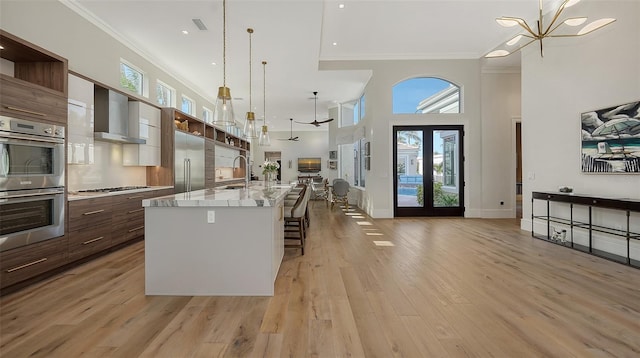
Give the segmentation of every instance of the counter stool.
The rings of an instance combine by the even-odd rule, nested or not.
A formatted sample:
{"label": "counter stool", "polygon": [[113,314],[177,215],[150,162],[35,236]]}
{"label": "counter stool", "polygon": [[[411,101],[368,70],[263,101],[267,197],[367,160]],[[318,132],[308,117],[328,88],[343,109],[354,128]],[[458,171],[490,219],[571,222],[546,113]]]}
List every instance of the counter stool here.
{"label": "counter stool", "polygon": [[308,227],[308,223],[306,218],[307,214],[307,205],[310,195],[310,191],[305,184],[295,202],[291,200],[285,200],[284,217],[285,233],[296,233],[298,237],[285,236],[285,240],[299,240],[299,244],[294,245],[292,244],[285,244],[285,248],[300,248],[303,256],[304,254],[305,241],[306,235],[306,231],[305,227]]}

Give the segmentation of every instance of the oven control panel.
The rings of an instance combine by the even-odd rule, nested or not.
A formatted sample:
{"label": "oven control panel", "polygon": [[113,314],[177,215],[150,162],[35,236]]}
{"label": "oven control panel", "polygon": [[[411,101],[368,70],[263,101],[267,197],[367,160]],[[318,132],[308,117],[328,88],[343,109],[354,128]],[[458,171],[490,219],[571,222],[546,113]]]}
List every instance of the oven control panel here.
{"label": "oven control panel", "polygon": [[64,139],[65,135],[65,130],[63,126],[54,125],[50,124],[31,121],[9,117],[4,116],[0,116],[0,131],[11,133],[25,134]]}

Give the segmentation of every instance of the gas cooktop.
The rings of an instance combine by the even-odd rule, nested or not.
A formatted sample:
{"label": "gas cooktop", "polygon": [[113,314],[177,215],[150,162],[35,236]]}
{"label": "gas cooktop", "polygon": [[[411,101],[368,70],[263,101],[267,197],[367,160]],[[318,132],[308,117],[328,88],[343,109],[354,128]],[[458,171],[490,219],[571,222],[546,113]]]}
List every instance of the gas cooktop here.
{"label": "gas cooktop", "polygon": [[79,190],[76,192],[81,193],[105,193],[122,191],[139,189],[150,188],[147,186],[125,186],[123,187],[119,187],[101,188],[95,189]]}

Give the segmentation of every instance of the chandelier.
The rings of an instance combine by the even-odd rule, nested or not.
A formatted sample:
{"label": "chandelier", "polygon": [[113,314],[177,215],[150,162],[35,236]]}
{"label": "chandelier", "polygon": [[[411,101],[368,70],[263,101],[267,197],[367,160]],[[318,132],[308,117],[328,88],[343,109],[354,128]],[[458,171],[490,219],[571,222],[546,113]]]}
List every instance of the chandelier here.
{"label": "chandelier", "polygon": [[[576,32],[572,33],[554,34],[554,31],[564,25],[572,27],[576,27],[586,23],[587,17],[571,17],[561,21],[559,19],[565,9],[574,5],[581,0],[563,0],[561,4],[551,19],[549,24],[545,26],[543,22],[543,0],[539,0],[539,15],[535,26],[531,27],[524,19],[517,17],[504,16],[496,19],[496,22],[503,27],[509,27],[520,26],[525,32],[516,36],[502,45],[502,48],[492,51],[484,56],[487,58],[504,57],[513,53],[538,40],[541,54],[543,58],[543,39],[557,37],[576,37],[585,35],[603,27],[615,21],[613,18],[604,18],[596,20],[586,25]],[[520,43],[528,41],[522,44]]]}

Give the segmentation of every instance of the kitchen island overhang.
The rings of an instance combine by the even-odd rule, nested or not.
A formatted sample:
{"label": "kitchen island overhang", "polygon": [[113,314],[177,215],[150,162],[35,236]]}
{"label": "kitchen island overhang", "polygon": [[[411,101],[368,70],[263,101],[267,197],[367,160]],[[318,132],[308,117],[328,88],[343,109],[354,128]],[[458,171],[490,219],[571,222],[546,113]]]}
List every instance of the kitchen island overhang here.
{"label": "kitchen island overhang", "polygon": [[245,189],[206,189],[144,200],[145,216],[145,295],[206,296],[271,296],[274,292],[274,284],[284,253],[284,199],[292,187],[285,185],[277,185],[268,189],[256,183]]}

